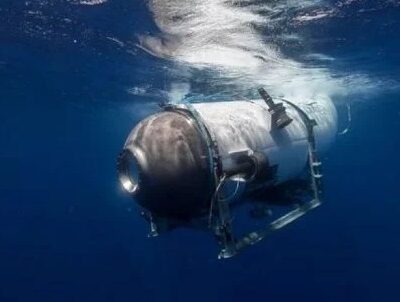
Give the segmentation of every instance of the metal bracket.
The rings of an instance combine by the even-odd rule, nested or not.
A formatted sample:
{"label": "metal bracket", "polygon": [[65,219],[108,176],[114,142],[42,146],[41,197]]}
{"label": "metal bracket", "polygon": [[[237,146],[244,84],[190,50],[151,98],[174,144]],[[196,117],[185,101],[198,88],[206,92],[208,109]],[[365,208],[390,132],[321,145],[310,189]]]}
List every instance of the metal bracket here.
{"label": "metal bracket", "polygon": [[[209,222],[208,224],[209,228],[213,228],[214,233],[219,243],[222,247],[218,257],[219,259],[233,257],[236,253],[235,240],[233,235],[232,226],[232,220],[230,212],[230,208],[228,204],[228,200],[221,196],[221,191],[226,180],[228,176],[223,175],[220,179],[215,191],[212,197],[210,205],[209,216]],[[212,218],[214,213],[214,204],[217,203],[218,218],[216,222],[214,226],[212,222]]]}
{"label": "metal bracket", "polygon": [[219,259],[224,258],[230,258],[236,254],[236,247],[235,240],[232,229],[232,220],[230,212],[230,208],[226,200],[222,198],[218,192],[217,198],[219,219],[215,231],[216,235],[221,239],[221,243],[223,247],[220,252],[218,256]]}
{"label": "metal bracket", "polygon": [[229,206],[227,202],[221,195],[221,189],[225,181],[226,177],[225,175],[221,175],[221,165],[217,142],[212,132],[208,130],[202,118],[195,108],[189,103],[184,104],[170,105],[163,107],[167,110],[180,110],[189,114],[197,125],[207,145],[209,154],[209,160],[210,170],[212,174],[212,180],[215,190],[215,191],[211,199],[210,210],[209,227],[211,226],[212,218],[214,210],[213,209],[214,203],[217,202],[218,215],[218,219],[214,229],[214,232],[223,247],[219,255],[219,258],[227,258],[232,257],[236,253],[234,236],[232,230],[232,221]]}
{"label": "metal bracket", "polygon": [[155,218],[153,214],[150,212],[146,210],[145,210],[141,212],[141,215],[148,221],[150,228],[150,230],[148,234],[148,237],[158,237],[159,235],[159,228]]}
{"label": "metal bracket", "polygon": [[272,222],[262,229],[251,232],[234,242],[234,246],[232,246],[232,242],[227,242],[228,250],[224,249],[220,253],[219,258],[227,258],[232,256],[241,250],[247,247],[255,244],[263,239],[271,233],[284,227],[285,226],[301,217],[308,212],[317,207],[321,204],[320,196],[322,192],[322,180],[321,182],[322,175],[320,171],[321,163],[318,159],[315,141],[314,128],[317,124],[315,120],[309,118],[305,112],[302,109],[288,101],[285,101],[294,107],[299,113],[307,129],[309,148],[308,147],[309,166],[311,186],[313,193],[313,199],[310,201],[298,206],[293,210],[283,215]]}
{"label": "metal bracket", "polygon": [[258,91],[260,95],[267,105],[269,109],[267,110],[270,112],[271,116],[271,131],[273,131],[277,129],[282,129],[289,125],[293,120],[287,115],[286,110],[282,103],[274,103],[274,102],[271,96],[267,93],[265,89],[259,87]]}

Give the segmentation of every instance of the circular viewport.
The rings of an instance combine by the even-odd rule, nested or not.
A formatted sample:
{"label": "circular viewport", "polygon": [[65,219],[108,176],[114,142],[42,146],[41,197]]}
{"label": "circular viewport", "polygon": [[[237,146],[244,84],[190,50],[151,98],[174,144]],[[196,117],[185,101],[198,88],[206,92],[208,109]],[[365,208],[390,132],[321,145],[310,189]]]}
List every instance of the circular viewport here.
{"label": "circular viewport", "polygon": [[140,176],[139,167],[136,159],[130,150],[125,149],[120,156],[118,164],[118,168],[119,180],[122,186],[125,190],[131,194],[136,194],[139,189],[139,182]]}

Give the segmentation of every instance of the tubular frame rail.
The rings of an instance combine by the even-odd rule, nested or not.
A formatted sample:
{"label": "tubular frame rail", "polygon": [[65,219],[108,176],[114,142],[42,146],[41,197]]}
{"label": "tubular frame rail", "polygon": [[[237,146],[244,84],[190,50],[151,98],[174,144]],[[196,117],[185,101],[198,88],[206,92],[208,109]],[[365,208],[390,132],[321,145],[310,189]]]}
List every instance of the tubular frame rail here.
{"label": "tubular frame rail", "polygon": [[313,199],[310,201],[298,206],[293,210],[276,219],[264,228],[257,231],[251,232],[239,239],[236,243],[236,251],[239,251],[260,241],[273,232],[280,229],[301,217],[313,209],[319,206],[322,202],[321,198],[322,188],[322,180],[321,182],[322,175],[320,172],[321,163],[318,159],[315,139],[314,128],[317,124],[314,119],[310,119],[306,113],[301,108],[289,101],[282,100],[294,108],[300,115],[304,124],[306,126],[308,142],[308,160],[311,182],[311,186],[313,193]]}
{"label": "tubular frame rail", "polygon": [[186,113],[195,123],[207,145],[208,152],[209,166],[213,176],[212,183],[214,190],[214,192],[210,200],[210,221],[211,223],[214,212],[213,205],[216,203],[217,218],[215,224],[210,223],[209,228],[213,228],[214,233],[222,247],[219,258],[228,258],[234,256],[236,252],[235,241],[232,229],[232,221],[228,201],[221,196],[220,192],[226,179],[226,175],[223,175],[221,171],[221,164],[217,142],[212,132],[208,130],[207,126],[198,112],[190,103],[184,103],[186,104],[170,105],[164,106],[165,110],[174,110]]}

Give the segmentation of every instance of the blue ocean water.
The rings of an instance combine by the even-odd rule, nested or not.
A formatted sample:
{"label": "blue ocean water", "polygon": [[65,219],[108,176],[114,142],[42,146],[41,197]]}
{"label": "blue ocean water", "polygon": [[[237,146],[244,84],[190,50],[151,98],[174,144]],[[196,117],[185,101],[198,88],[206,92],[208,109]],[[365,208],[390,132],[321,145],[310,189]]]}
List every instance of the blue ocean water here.
{"label": "blue ocean water", "polygon": [[[168,23],[163,18],[167,10],[162,1],[117,0],[99,1],[1,0],[0,8],[0,301],[241,301],[245,300],[292,301],[394,301],[400,300],[400,220],[399,187],[400,109],[400,4],[398,0],[276,1],[192,1],[182,1],[181,9],[206,7],[205,16],[195,20],[202,28],[190,35],[173,32],[176,25],[186,28],[189,23]],[[217,249],[212,237],[197,231],[178,230],[153,239],[147,238],[148,224],[140,217],[138,207],[122,191],[116,177],[116,158],[131,128],[144,117],[158,110],[158,103],[168,98],[173,101],[184,97],[222,94],[225,98],[251,93],[259,82],[254,81],[253,73],[237,63],[236,57],[228,61],[230,50],[240,42],[251,44],[248,49],[239,44],[241,58],[259,58],[258,43],[239,27],[225,32],[226,36],[232,35],[222,61],[196,60],[197,49],[206,50],[215,29],[209,30],[213,6],[226,2],[230,12],[239,13],[249,5],[267,5],[257,13],[268,22],[254,26],[268,51],[261,54],[265,63],[265,86],[276,94],[310,93],[305,86],[314,86],[327,92],[338,106],[341,128],[346,126],[345,104],[351,104],[352,118],[350,132],[338,138],[324,158],[325,204],[302,219],[234,258],[224,261],[216,259]],[[179,38],[151,45],[152,38],[165,35]]]}

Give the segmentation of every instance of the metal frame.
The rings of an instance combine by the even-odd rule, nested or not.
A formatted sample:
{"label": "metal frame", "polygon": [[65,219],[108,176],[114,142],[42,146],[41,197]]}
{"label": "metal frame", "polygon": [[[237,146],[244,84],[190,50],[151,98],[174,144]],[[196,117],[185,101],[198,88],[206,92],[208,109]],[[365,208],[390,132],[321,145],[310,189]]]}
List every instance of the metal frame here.
{"label": "metal frame", "polygon": [[[219,152],[217,142],[212,132],[208,130],[202,118],[195,108],[189,103],[173,105],[170,104],[164,107],[165,110],[173,110],[182,111],[189,115],[195,123],[207,145],[210,170],[212,173],[214,192],[210,201],[210,214],[209,225],[208,227],[213,229],[214,233],[222,247],[218,258],[228,258],[234,256],[236,253],[236,247],[232,229],[232,220],[228,200],[224,199],[220,194],[222,186],[226,180],[226,176],[222,174],[222,170]],[[213,225],[214,207],[215,202],[216,203],[217,217]]]}
{"label": "metal frame", "polygon": [[283,215],[272,222],[262,229],[250,233],[244,236],[236,242],[236,251],[239,251],[260,241],[273,232],[280,229],[304,215],[321,204],[322,183],[321,179],[322,175],[320,172],[321,163],[318,159],[315,140],[314,128],[317,124],[314,119],[310,119],[306,113],[298,106],[286,100],[282,100],[293,107],[300,115],[306,127],[308,140],[308,153],[309,161],[308,159],[309,166],[311,186],[313,193],[313,199],[310,201],[298,206],[293,210]]}
{"label": "metal frame", "polygon": [[[203,120],[200,115],[190,103],[175,105],[169,104],[162,107],[166,110],[174,110],[186,113],[195,123],[207,145],[210,171],[212,172],[212,183],[214,192],[210,200],[209,219],[208,227],[212,229],[221,247],[218,258],[229,258],[237,254],[239,251],[260,241],[273,232],[280,229],[304,215],[321,204],[322,183],[321,179],[322,175],[320,172],[321,163],[318,159],[314,132],[314,128],[317,124],[315,120],[309,118],[307,114],[300,108],[296,105],[286,100],[282,100],[294,108],[299,113],[306,128],[308,139],[308,158],[311,186],[313,193],[313,199],[303,204],[299,205],[293,210],[281,216],[270,223],[265,227],[259,230],[248,233],[239,239],[235,239],[232,228],[232,219],[228,202],[221,194],[221,189],[228,178],[222,171],[217,142],[212,132],[208,130]],[[150,215],[151,235],[157,235],[157,227],[153,218]]]}

